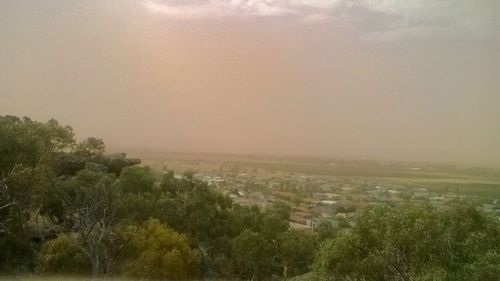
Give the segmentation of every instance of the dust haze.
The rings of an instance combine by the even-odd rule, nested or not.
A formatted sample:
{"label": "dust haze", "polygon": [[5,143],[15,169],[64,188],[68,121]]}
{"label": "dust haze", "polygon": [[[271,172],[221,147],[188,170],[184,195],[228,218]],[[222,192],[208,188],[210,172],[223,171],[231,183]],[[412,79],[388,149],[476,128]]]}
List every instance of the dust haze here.
{"label": "dust haze", "polygon": [[404,8],[395,1],[335,1],[7,1],[0,2],[0,114],[25,115],[41,120],[56,119],[65,124],[71,124],[80,137],[95,136],[103,138],[108,146],[152,150],[319,156],[330,157],[453,162],[475,164],[500,165],[500,23],[493,13],[500,8],[496,1],[426,1],[409,1]]}

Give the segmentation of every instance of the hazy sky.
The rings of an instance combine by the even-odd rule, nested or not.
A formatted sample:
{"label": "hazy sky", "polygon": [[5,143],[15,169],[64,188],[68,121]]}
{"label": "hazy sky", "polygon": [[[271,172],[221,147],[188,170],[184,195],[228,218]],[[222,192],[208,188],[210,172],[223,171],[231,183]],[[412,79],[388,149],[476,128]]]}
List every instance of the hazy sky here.
{"label": "hazy sky", "polygon": [[109,146],[143,148],[154,150],[302,155],[356,158],[410,160],[433,160],[469,163],[500,164],[500,0],[209,0],[205,1],[131,0],[58,0],[0,0],[0,114],[26,115],[42,121],[52,118],[73,126],[79,137],[94,136],[103,138]]}

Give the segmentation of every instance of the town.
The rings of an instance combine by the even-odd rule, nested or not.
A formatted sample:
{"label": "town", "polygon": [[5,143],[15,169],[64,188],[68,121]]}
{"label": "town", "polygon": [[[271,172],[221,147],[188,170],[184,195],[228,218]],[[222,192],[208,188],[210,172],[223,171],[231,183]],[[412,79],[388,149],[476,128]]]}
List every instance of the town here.
{"label": "town", "polygon": [[[184,173],[190,173],[194,178],[203,181],[216,190],[230,197],[235,203],[263,208],[278,203],[283,203],[291,207],[290,226],[298,230],[313,231],[321,224],[326,224],[336,228],[350,227],[357,212],[366,206],[387,204],[393,206],[418,203],[445,209],[459,202],[470,202],[484,212],[500,217],[500,197],[493,180],[491,184],[492,192],[482,191],[484,178],[479,179],[478,175],[470,176],[451,174],[436,173],[426,174],[430,169],[435,172],[436,168],[423,165],[416,167],[406,164],[398,164],[389,171],[381,172],[380,168],[385,163],[371,164],[375,177],[357,175],[356,169],[367,170],[366,164],[324,163],[299,163],[317,169],[331,168],[335,175],[314,174],[314,169],[305,169],[311,173],[298,172],[293,168],[297,163],[276,165],[279,169],[270,168],[274,162],[268,159],[235,159],[205,155],[205,160],[200,160],[200,156],[186,155],[166,155],[166,159],[146,160],[147,164],[158,169],[175,168],[177,178],[182,177]],[[396,174],[396,170],[400,174],[400,178],[386,176]],[[344,174],[334,173],[340,167]],[[424,175],[438,179],[425,179]],[[414,180],[424,176],[424,180]]]}

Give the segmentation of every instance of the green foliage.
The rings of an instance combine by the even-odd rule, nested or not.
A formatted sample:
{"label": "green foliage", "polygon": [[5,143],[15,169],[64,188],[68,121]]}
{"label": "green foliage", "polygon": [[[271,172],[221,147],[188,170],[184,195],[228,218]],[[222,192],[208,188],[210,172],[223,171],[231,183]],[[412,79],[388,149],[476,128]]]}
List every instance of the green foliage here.
{"label": "green foliage", "polygon": [[78,144],[76,148],[76,154],[83,156],[91,157],[96,156],[102,156],[105,151],[105,145],[103,141],[103,140],[92,137],[89,137]]}
{"label": "green foliage", "polygon": [[128,193],[136,194],[149,192],[153,191],[155,179],[152,170],[148,167],[126,167],[121,172],[119,180],[120,188],[123,192]]}
{"label": "green foliage", "polygon": [[111,260],[106,260],[106,242],[113,237],[113,230],[118,223],[122,220],[120,209],[123,207],[122,202],[122,195],[116,183],[115,175],[111,174],[82,170],[75,176],[68,180],[60,182],[46,195],[51,198],[45,200],[53,203],[49,206],[54,206],[57,208],[45,210],[51,215],[55,222],[62,221],[65,228],[71,230],[74,234],[82,250],[88,258],[92,266],[92,273],[95,275],[109,270],[103,266]]}
{"label": "green foliage", "polygon": [[315,238],[289,229],[289,224],[290,208],[286,205],[282,204],[270,205],[263,213],[256,207],[243,206],[235,205],[232,210],[231,215],[232,224],[234,228],[234,233],[240,233],[231,240],[231,257],[233,269],[238,276],[245,278],[251,278],[259,280],[269,278],[274,275],[282,275],[285,279],[289,276],[300,274],[307,271],[312,262],[315,250]]}
{"label": "green foliage", "polygon": [[463,280],[476,281],[480,281],[487,280],[496,281],[500,280],[500,253],[497,251],[490,251],[485,254],[481,256],[475,261],[464,268],[463,273]]}
{"label": "green foliage", "polygon": [[290,218],[291,208],[289,205],[282,202],[277,202],[266,208],[266,210],[270,212],[270,213],[274,213],[283,221],[288,221]]}
{"label": "green foliage", "polygon": [[232,250],[233,265],[236,272],[241,277],[254,280],[262,280],[264,277],[269,276],[272,271],[272,250],[267,242],[261,234],[248,230],[244,230],[242,233],[233,239],[231,244]]}
{"label": "green foliage", "polygon": [[[45,190],[53,184],[53,174],[50,166],[55,154],[71,147],[74,142],[73,133],[70,127],[62,127],[54,119],[44,123],[33,121],[26,117],[20,118],[12,116],[0,116],[0,240],[5,246],[0,249],[0,269],[7,270],[18,270],[14,267],[23,267],[30,264],[29,260],[33,257],[35,251],[28,225],[30,220],[37,219],[32,216],[39,206],[41,197]],[[22,258],[18,254],[22,252]]]}
{"label": "green foliage", "polygon": [[36,270],[41,273],[48,274],[78,274],[78,275],[87,273],[90,269],[90,265],[89,261],[81,249],[79,249],[75,241],[73,241],[68,235],[60,234],[57,238],[45,242],[41,250],[37,260],[37,266]]}
{"label": "green foliage", "polygon": [[291,229],[279,234],[277,239],[278,243],[277,259],[279,264],[282,268],[282,273],[284,280],[289,276],[294,276],[303,274],[309,271],[314,259],[316,250],[316,241],[315,237],[303,233],[296,230]]}
{"label": "green foliage", "polygon": [[[104,141],[91,137],[79,143],[75,142],[71,128],[61,126],[54,120],[44,123],[5,115],[0,118],[0,234],[0,272],[13,272],[34,269],[34,262],[41,273],[110,275],[124,273],[133,277],[156,279],[182,279],[200,277],[232,277],[259,280],[286,278],[308,272],[314,259],[314,276],[320,280],[421,281],[481,280],[498,281],[500,274],[500,223],[464,204],[444,211],[429,206],[371,207],[359,212],[354,222],[344,220],[339,230],[327,224],[316,227],[317,233],[311,235],[289,229],[290,206],[279,202],[262,210],[257,207],[240,206],[205,183],[195,179],[193,171],[180,176],[166,170],[160,180],[149,167],[134,167],[141,160],[126,158],[125,154],[105,155]],[[323,243],[317,254],[317,242]]]}
{"label": "green foliage", "polygon": [[338,229],[331,224],[333,223],[327,222],[320,222],[314,229],[318,236],[318,240],[321,242],[325,241],[325,240],[334,238],[337,233]]}
{"label": "green foliage", "polygon": [[12,116],[0,116],[0,155],[2,155],[0,162],[0,173],[3,177],[16,166],[21,165],[27,167],[34,168],[38,166],[41,162],[50,160],[51,153],[63,150],[74,143],[73,134],[71,127],[62,127],[54,120],[44,123],[33,121],[26,117],[20,118]]}
{"label": "green foliage", "polygon": [[[322,279],[339,280],[472,280],[478,276],[491,276],[498,265],[496,258],[500,249],[498,241],[499,225],[497,221],[490,219],[469,206],[458,206],[448,211],[441,211],[429,206],[410,206],[402,208],[380,207],[369,208],[360,213],[353,228],[339,233],[335,238],[324,243],[315,262],[316,275]],[[491,258],[483,260],[485,255]]]}
{"label": "green foliage", "polygon": [[237,234],[241,232],[246,229],[249,229],[255,232],[259,232],[262,230],[262,226],[263,214],[257,206],[248,206],[234,205],[232,209],[231,216],[230,221],[231,219],[231,224],[233,228],[233,232]]}
{"label": "green foliage", "polygon": [[161,217],[168,225],[180,232],[186,233],[192,242],[196,245],[201,247],[204,253],[209,256],[216,254],[220,247],[225,249],[227,245],[220,245],[226,243],[231,227],[229,219],[230,210],[232,203],[229,198],[211,189],[203,182],[188,178],[177,179],[171,174],[165,174],[162,180],[160,187],[164,194],[164,202],[168,202],[165,198],[170,199],[170,206],[163,205],[167,208],[164,216]]}
{"label": "green foliage", "polygon": [[144,223],[131,238],[128,258],[125,264],[125,269],[126,274],[133,277],[160,280],[179,280],[197,277],[199,270],[200,259],[198,253],[190,248],[187,237],[172,230],[157,220],[151,219]]}

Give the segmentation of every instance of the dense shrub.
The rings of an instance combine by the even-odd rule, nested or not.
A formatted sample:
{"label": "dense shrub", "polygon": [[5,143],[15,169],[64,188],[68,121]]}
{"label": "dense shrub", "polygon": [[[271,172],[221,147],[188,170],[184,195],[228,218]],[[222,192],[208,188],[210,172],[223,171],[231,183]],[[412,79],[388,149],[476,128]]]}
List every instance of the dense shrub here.
{"label": "dense shrub", "polygon": [[193,278],[197,277],[199,272],[200,258],[198,253],[190,248],[188,241],[185,235],[180,234],[169,228],[165,224],[161,224],[158,220],[150,219],[131,237],[130,244],[130,248],[127,254],[124,271],[126,275],[137,278],[145,278],[159,280],[179,280]]}
{"label": "dense shrub", "polygon": [[76,243],[68,236],[61,233],[57,238],[48,241],[44,243],[37,261],[37,266],[36,270],[41,273],[60,274],[84,274],[90,272],[90,264],[88,259],[82,251],[78,248]]}

